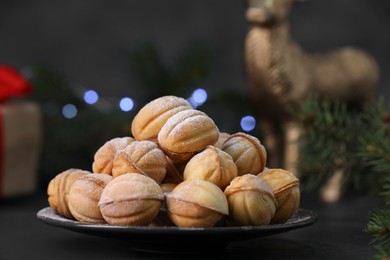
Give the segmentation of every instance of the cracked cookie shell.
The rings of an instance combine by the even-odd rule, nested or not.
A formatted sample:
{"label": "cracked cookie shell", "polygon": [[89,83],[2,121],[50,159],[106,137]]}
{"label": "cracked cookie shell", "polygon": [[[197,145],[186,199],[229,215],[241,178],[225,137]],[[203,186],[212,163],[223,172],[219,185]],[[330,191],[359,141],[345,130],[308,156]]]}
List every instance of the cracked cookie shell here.
{"label": "cracked cookie shell", "polygon": [[272,190],[276,199],[279,203],[274,216],[271,220],[271,224],[275,224],[284,223],[298,210],[300,203],[300,187],[299,180],[292,172],[282,169],[270,169],[264,172],[263,172],[258,175]]}
{"label": "cracked cookie shell", "polygon": [[257,176],[251,174],[247,174],[235,178],[225,190],[224,192],[227,198],[229,207],[229,214],[234,225],[249,225],[260,226],[269,224],[276,211],[277,206],[277,202],[271,189],[268,185]]}
{"label": "cracked cookie shell", "polygon": [[100,174],[92,173],[94,174],[89,174],[75,180],[71,186],[69,191],[68,202],[69,208],[71,213],[74,217],[77,220],[84,223],[106,223],[100,211],[98,204],[99,201],[104,188],[113,178],[112,176],[105,174]]}
{"label": "cracked cookie shell", "polygon": [[141,108],[134,118],[131,125],[131,131],[135,139],[139,141],[146,140],[157,142],[157,137],[160,130],[168,119],[175,114],[181,111],[186,110],[193,109],[190,103],[184,99],[179,97],[173,96],[164,96],[151,101]]}
{"label": "cracked cookie shell", "polygon": [[221,149],[231,155],[237,167],[239,176],[246,174],[257,174],[263,171],[265,167],[267,158],[267,154],[265,148],[261,143],[259,139],[251,135],[243,133],[237,133],[230,136],[223,144]]}
{"label": "cracked cookie shell", "polygon": [[166,156],[162,150],[152,141],[135,141],[130,144],[124,149],[118,152],[113,162],[112,176],[116,177],[123,174],[130,173],[138,173],[143,174],[153,179],[159,183],[163,180],[166,174],[167,169],[166,168],[167,163]]}
{"label": "cracked cookie shell", "polygon": [[70,187],[75,180],[91,172],[73,168],[62,172],[54,177],[49,183],[47,190],[48,198],[48,202],[51,208],[59,214],[64,216],[67,218],[73,218],[68,206],[68,198]]}
{"label": "cracked cookie shell", "polygon": [[202,151],[194,156],[190,160],[186,165],[183,176],[185,180],[197,179],[201,179],[212,183],[216,185],[223,190],[230,184],[231,180],[237,176],[237,168],[232,158],[228,153],[224,152],[218,148],[210,145],[208,146]]}
{"label": "cracked cookie shell", "polygon": [[150,224],[155,219],[159,212],[164,197],[163,192],[159,185],[151,178],[143,175],[128,173],[119,176],[113,179],[104,189],[100,200],[99,205],[103,218],[110,224],[124,226],[142,226]]}
{"label": "cracked cookie shell", "polygon": [[170,158],[176,163],[185,163],[193,156],[209,145],[213,145],[219,139],[219,131],[216,125],[212,119],[204,113],[198,110],[191,109],[189,110],[182,111],[169,118],[162,128],[158,135],[158,143],[161,148],[166,154]]}
{"label": "cracked cookie shell", "polygon": [[115,138],[108,141],[102,146],[97,150],[94,156],[94,161],[92,165],[92,169],[94,173],[102,173],[112,175],[112,164],[117,152],[123,149],[128,145],[136,139],[129,137],[121,137],[119,138]]}
{"label": "cracked cookie shell", "polygon": [[171,192],[166,195],[166,203],[168,215],[171,221],[176,225],[180,227],[213,227],[223,216],[228,215],[228,205],[227,200],[222,190],[218,187],[210,182],[198,179],[194,180],[184,181],[175,187]]}

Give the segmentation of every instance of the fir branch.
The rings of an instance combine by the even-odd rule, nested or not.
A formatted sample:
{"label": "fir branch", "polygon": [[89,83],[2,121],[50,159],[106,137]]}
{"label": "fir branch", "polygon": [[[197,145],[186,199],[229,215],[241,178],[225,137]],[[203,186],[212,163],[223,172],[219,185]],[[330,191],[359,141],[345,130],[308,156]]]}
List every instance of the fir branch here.
{"label": "fir branch", "polygon": [[301,140],[299,169],[304,188],[317,189],[328,180],[337,169],[343,169],[342,188],[350,187],[357,189],[364,187],[376,190],[390,202],[390,129],[389,125],[390,119],[389,109],[383,99],[367,104],[361,109],[350,108],[344,103],[321,100],[316,96],[312,96],[304,103],[297,117],[302,123],[303,129]]}
{"label": "fir branch", "polygon": [[359,162],[355,157],[355,153],[359,145],[356,141],[361,133],[363,129],[358,110],[349,109],[346,104],[339,102],[332,102],[325,100],[320,100],[316,95],[308,99],[303,105],[298,117],[301,120],[304,131],[301,138],[299,169],[302,179],[303,187],[310,190],[318,188],[328,180],[336,170],[341,169],[344,171],[342,183],[344,188],[356,183],[359,183],[356,166]]}
{"label": "fir branch", "polygon": [[389,109],[381,98],[376,104],[366,107],[363,119],[369,123],[369,127],[363,136],[358,139],[361,144],[360,150],[356,153],[361,163],[365,164],[370,173],[371,178],[375,180],[372,184],[376,185],[372,187],[378,194],[384,200],[385,204],[390,205],[390,148],[389,121],[387,117]]}
{"label": "fir branch", "polygon": [[388,209],[375,209],[370,212],[369,211],[368,219],[368,223],[366,228],[364,231],[371,234],[374,238],[371,242],[370,244],[374,245],[374,244],[379,246],[383,245],[390,244],[390,210]]}

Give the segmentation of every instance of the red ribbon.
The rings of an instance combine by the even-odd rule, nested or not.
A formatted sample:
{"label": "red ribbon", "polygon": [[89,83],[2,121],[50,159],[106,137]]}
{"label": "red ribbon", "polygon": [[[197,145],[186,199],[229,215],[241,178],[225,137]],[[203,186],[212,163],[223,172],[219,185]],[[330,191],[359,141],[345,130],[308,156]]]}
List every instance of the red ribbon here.
{"label": "red ribbon", "polygon": [[32,85],[15,69],[9,66],[4,65],[0,67],[0,102],[6,101],[11,98],[17,97],[24,96],[32,92]]}

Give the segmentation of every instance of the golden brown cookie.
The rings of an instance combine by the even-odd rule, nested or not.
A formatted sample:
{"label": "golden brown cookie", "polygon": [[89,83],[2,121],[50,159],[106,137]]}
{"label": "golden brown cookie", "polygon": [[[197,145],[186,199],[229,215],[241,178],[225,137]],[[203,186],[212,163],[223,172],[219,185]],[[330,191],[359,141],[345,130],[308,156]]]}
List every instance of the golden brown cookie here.
{"label": "golden brown cookie", "polygon": [[245,174],[234,179],[224,192],[228,200],[230,217],[233,221],[235,225],[253,225],[257,226],[269,224],[276,211],[277,202],[270,187],[257,176],[250,174]]}
{"label": "golden brown cookie", "polygon": [[123,149],[128,145],[134,141],[135,141],[135,139],[130,137],[123,137],[119,138],[115,138],[108,141],[102,146],[98,149],[94,156],[94,161],[92,165],[93,172],[96,173],[102,173],[112,175],[112,164],[113,160],[115,157],[117,152]]}
{"label": "golden brown cookie", "polygon": [[100,211],[98,204],[99,201],[104,188],[113,178],[112,176],[105,174],[100,174],[92,173],[94,174],[89,174],[75,180],[71,186],[69,191],[68,202],[69,208],[71,213],[74,217],[77,220],[84,223],[106,223]]}
{"label": "golden brown cookie", "polygon": [[237,168],[232,158],[228,153],[224,152],[218,148],[210,145],[208,146],[202,151],[194,156],[190,160],[186,165],[183,176],[185,180],[197,179],[201,179],[212,183],[216,185],[223,190],[230,184],[231,180],[237,176]]}
{"label": "golden brown cookie", "polygon": [[124,149],[118,152],[113,162],[112,176],[116,177],[123,174],[130,173],[138,173],[146,175],[154,180],[159,183],[163,180],[166,174],[167,169],[166,168],[167,163],[166,156],[162,150],[152,141],[135,141],[130,144]]}
{"label": "golden brown cookie", "polygon": [[285,223],[298,209],[300,204],[300,188],[299,180],[292,172],[282,169],[270,169],[267,171],[263,172],[258,175],[272,190],[276,199],[278,202],[278,206],[276,210],[275,215],[271,220],[271,224]]}
{"label": "golden brown cookie", "polygon": [[189,110],[182,111],[169,118],[162,128],[158,135],[158,142],[160,147],[167,155],[170,158],[176,163],[185,163],[194,155],[202,150],[209,145],[213,145],[218,139],[219,135],[219,131],[216,125],[212,119],[204,113],[198,110],[191,109]]}
{"label": "golden brown cookie", "polygon": [[180,111],[192,109],[192,107],[190,103],[184,99],[179,97],[173,96],[164,96],[151,101],[141,108],[141,109],[134,118],[131,125],[131,131],[135,139],[139,141],[146,140],[157,142],[157,137],[160,130],[167,120],[172,116]]}
{"label": "golden brown cookie", "polygon": [[163,191],[155,181],[149,177],[138,174],[127,173],[114,178],[105,188],[102,194],[99,204],[101,212],[105,220],[110,224],[124,226],[132,226],[147,225],[151,223],[155,218],[158,215],[161,204],[164,199]]}
{"label": "golden brown cookie", "polygon": [[227,153],[231,155],[237,167],[239,176],[250,173],[251,174],[257,174],[263,171],[265,167],[267,158],[267,154],[265,148],[261,143],[259,139],[251,135],[243,133],[237,133],[232,135],[226,140],[222,146],[222,150]]}
{"label": "golden brown cookie", "polygon": [[228,204],[225,196],[220,188],[210,182],[197,179],[193,180],[184,181],[175,187],[173,191],[166,195],[166,200],[168,215],[174,224],[180,227],[213,227],[224,215],[228,215]]}
{"label": "golden brown cookie", "polygon": [[49,183],[47,191],[48,197],[48,201],[51,208],[59,214],[64,216],[67,218],[73,218],[68,206],[68,195],[71,184],[77,179],[91,172],[73,168],[65,171],[55,176]]}

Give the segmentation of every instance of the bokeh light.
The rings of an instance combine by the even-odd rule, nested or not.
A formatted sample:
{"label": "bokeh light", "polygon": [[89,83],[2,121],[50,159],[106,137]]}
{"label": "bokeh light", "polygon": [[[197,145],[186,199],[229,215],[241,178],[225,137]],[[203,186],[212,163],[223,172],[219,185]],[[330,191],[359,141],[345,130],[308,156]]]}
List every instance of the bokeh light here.
{"label": "bokeh light", "polygon": [[256,124],[256,120],[253,116],[247,115],[243,117],[242,116],[240,123],[241,127],[244,131],[249,132],[253,130],[255,128]]}
{"label": "bokeh light", "polygon": [[99,97],[99,96],[96,91],[92,90],[89,90],[84,93],[84,101],[88,104],[94,104],[98,101]]}
{"label": "bokeh light", "polygon": [[128,112],[132,110],[134,106],[134,104],[133,100],[129,97],[125,97],[120,100],[119,105],[120,109],[125,112]]}
{"label": "bokeh light", "polygon": [[196,108],[204,104],[207,100],[208,96],[207,92],[203,89],[201,88],[197,88],[199,89],[194,90],[191,96],[188,100],[194,108]]}
{"label": "bokeh light", "polygon": [[74,118],[77,114],[78,111],[77,110],[76,106],[72,104],[67,104],[63,106],[62,111],[63,116],[68,119]]}

